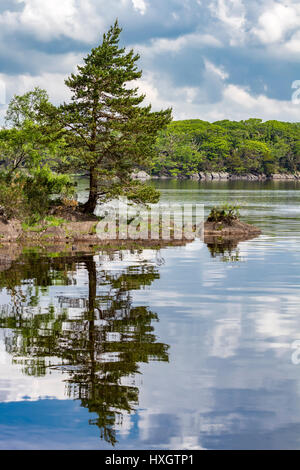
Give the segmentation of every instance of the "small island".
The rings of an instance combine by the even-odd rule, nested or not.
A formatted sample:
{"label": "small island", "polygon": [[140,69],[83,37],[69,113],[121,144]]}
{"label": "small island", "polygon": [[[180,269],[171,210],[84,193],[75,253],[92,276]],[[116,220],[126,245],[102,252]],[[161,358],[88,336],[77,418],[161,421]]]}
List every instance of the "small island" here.
{"label": "small island", "polygon": [[228,240],[235,240],[240,241],[253,238],[261,234],[261,230],[257,227],[240,220],[240,215],[238,207],[234,205],[227,205],[229,204],[218,207],[214,207],[211,211],[204,225],[204,238],[207,243],[213,239],[220,242]]}
{"label": "small island", "polygon": [[[53,242],[76,243],[100,244],[105,246],[113,241],[130,244],[133,240],[121,238],[117,236],[115,240],[107,239],[102,239],[97,232],[97,226],[101,218],[94,215],[88,215],[83,213],[75,205],[71,208],[66,205],[64,206],[54,206],[51,211],[52,215],[47,216],[42,220],[34,224],[29,225],[17,219],[8,219],[0,215],[0,238],[2,243],[13,242],[19,242],[25,244]],[[220,241],[231,239],[242,240],[248,239],[257,236],[261,233],[261,229],[240,220],[240,214],[237,206],[227,204],[222,206],[213,208],[204,224],[204,240],[206,241],[213,237]],[[157,244],[163,245],[169,242],[163,239],[161,229],[159,240],[149,238],[146,240],[141,237],[140,240],[145,246],[151,246]],[[170,243],[180,243],[180,240],[176,240],[173,234],[173,225],[170,231]],[[182,243],[187,243],[183,232]],[[195,238],[197,235],[197,227],[194,226]]]}

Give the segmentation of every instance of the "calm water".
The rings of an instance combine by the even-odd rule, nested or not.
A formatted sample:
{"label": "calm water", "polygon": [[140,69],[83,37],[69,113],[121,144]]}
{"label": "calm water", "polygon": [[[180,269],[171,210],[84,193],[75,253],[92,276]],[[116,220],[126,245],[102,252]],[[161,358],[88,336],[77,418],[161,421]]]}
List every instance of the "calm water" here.
{"label": "calm water", "polygon": [[300,366],[292,363],[293,342],[300,339],[300,183],[207,183],[164,181],[154,183],[161,188],[163,200],[205,203],[206,209],[225,200],[241,203],[244,219],[259,226],[264,234],[253,240],[241,243],[230,251],[213,249],[196,241],[184,247],[170,247],[159,250],[97,252],[94,256],[87,254],[48,257],[27,251],[0,275],[0,449],[111,449],[113,445],[118,449],[219,449],[300,448]]}

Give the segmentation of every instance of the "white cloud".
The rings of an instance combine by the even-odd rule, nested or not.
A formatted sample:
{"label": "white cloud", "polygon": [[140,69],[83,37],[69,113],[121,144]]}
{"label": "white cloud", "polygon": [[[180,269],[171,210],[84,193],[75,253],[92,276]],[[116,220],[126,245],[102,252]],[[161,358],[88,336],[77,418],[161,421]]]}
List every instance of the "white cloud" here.
{"label": "white cloud", "polygon": [[240,86],[232,84],[224,84],[220,100],[214,103],[196,100],[200,93],[198,87],[177,87],[172,84],[167,77],[158,77],[153,74],[148,74],[139,82],[140,90],[145,93],[147,102],[152,103],[154,109],[160,109],[168,107],[173,107],[173,115],[176,120],[197,118],[211,122],[224,119],[241,120],[252,118],[260,118],[264,120],[271,120],[275,119],[285,121],[293,121],[298,122],[300,119],[300,106],[292,103],[292,101],[282,101],[270,98],[262,94],[257,96],[253,96],[250,91]]}
{"label": "white cloud", "polygon": [[143,0],[132,0],[133,5],[135,9],[141,13],[143,16],[146,13],[147,5],[145,1]]}
{"label": "white cloud", "polygon": [[217,14],[218,18],[229,26],[236,29],[240,29],[244,26],[245,20],[245,9],[243,4],[241,0],[218,0]]}
{"label": "white cloud", "polygon": [[[46,72],[36,76],[34,76],[27,74],[22,74],[15,76],[2,75],[3,80],[6,84],[7,96],[9,100],[14,94],[21,95],[33,89],[37,86],[41,88],[46,89],[53,103],[58,104],[70,98],[70,94],[69,90],[64,83],[64,81],[67,76],[62,73],[56,73]],[[0,109],[0,123],[6,109],[3,105]]]}
{"label": "white cloud", "polygon": [[[225,87],[223,94],[223,98],[218,107],[222,111],[218,113],[224,118],[235,119],[237,120],[253,117],[258,117],[267,120],[271,119],[299,121],[300,113],[300,107],[295,106],[291,101],[281,101],[269,98],[264,95],[252,96],[250,91],[242,87],[230,84]],[[212,110],[211,117],[214,113]]]}
{"label": "white cloud", "polygon": [[141,44],[143,45],[136,44],[131,46],[140,53],[144,60],[146,58],[151,58],[159,54],[168,52],[173,53],[179,52],[183,49],[188,47],[190,48],[192,44],[193,47],[204,48],[208,46],[216,47],[218,48],[222,47],[222,43],[214,36],[209,34],[203,34],[195,32],[179,36],[173,39],[167,38],[158,38],[152,39],[148,45]]}
{"label": "white cloud", "polygon": [[231,46],[241,42],[243,38],[244,31],[246,19],[245,17],[246,13],[246,8],[242,0],[213,0],[210,5],[210,9],[213,15],[219,19],[223,23],[226,28],[228,33],[231,38]]}
{"label": "white cloud", "polygon": [[[190,0],[178,1],[166,0],[164,11],[165,15],[159,24],[158,0],[111,0],[109,12],[105,0],[53,0],[47,3],[36,0],[15,0],[23,7],[18,11],[4,11],[0,16],[0,30],[2,45],[2,71],[11,69],[11,75],[1,73],[7,84],[7,95],[9,99],[14,93],[23,93],[37,85],[48,89],[52,100],[57,104],[68,97],[64,79],[82,59],[86,52],[59,54],[47,53],[47,41],[55,39],[63,40],[62,35],[86,42],[92,42],[119,16],[121,24],[130,35],[135,50],[140,53],[145,74],[140,84],[155,109],[173,107],[176,119],[194,117],[209,120],[226,118],[241,119],[253,116],[299,121],[300,107],[290,102],[268,98],[264,94],[274,92],[274,86],[268,82],[269,70],[264,74],[263,68],[255,67],[255,56],[262,63],[265,57],[272,68],[271,56],[277,70],[277,64],[284,62],[286,67],[299,61],[300,37],[300,5],[298,0],[267,0],[263,3],[257,0],[252,5],[241,0],[212,0],[208,2]],[[236,75],[234,85],[229,83],[238,61],[236,50],[243,61],[241,68],[241,83],[244,78],[247,54],[249,58],[249,76],[259,73],[257,82],[265,86],[263,94],[257,96],[250,90],[238,85]],[[29,41],[30,53],[21,46],[8,55],[4,46],[7,31],[16,35],[34,36],[40,42],[44,42],[44,46],[34,48],[34,41]],[[214,16],[213,23],[201,24],[197,22],[191,26],[189,21],[200,13],[205,19],[208,12]],[[168,29],[176,18],[180,20],[172,32]],[[253,52],[253,39],[263,44]],[[135,11],[142,15],[137,24]],[[141,24],[145,25],[145,37],[141,31]],[[221,49],[226,69],[222,66]],[[135,23],[138,35],[134,36]],[[176,29],[182,21],[182,29]],[[292,76],[291,81],[300,78]],[[1,106],[0,113],[5,111]],[[250,63],[254,65],[252,72]],[[234,45],[234,55],[231,49]],[[186,64],[189,56],[190,62]]]}
{"label": "white cloud", "polygon": [[[263,94],[256,96],[252,95],[250,90],[240,86],[228,83],[228,74],[224,69],[216,67],[211,61],[205,60],[205,79],[207,83],[216,83],[221,89],[220,99],[213,104],[206,97],[203,85],[195,86],[175,86],[167,75],[157,75],[152,72],[145,73],[143,77],[137,84],[141,93],[146,93],[145,103],[151,103],[155,111],[169,107],[173,108],[174,119],[182,119],[197,118],[210,121],[225,119],[241,120],[256,117],[266,120],[271,119],[300,121],[300,107],[289,101],[281,101],[269,98]],[[69,99],[69,92],[64,83],[66,75],[62,73],[45,72],[37,76],[21,75],[14,77],[1,76],[7,81],[9,96],[15,93],[20,94],[32,89],[37,85],[48,90],[51,100],[57,104]],[[0,111],[4,113],[3,106]]]}
{"label": "white cloud", "polygon": [[272,2],[268,4],[258,20],[258,26],[252,27],[252,32],[262,43],[266,44],[275,43],[284,39],[285,35],[290,31],[294,29],[300,28],[300,4],[288,1],[283,3],[276,2]]}
{"label": "white cloud", "polygon": [[225,68],[215,66],[213,63],[206,59],[205,61],[205,65],[207,72],[215,75],[221,79],[222,80],[228,79],[229,75],[224,69]]}
{"label": "white cloud", "polygon": [[297,56],[299,59],[300,43],[300,31],[299,31],[293,35],[290,40],[287,41],[284,46],[285,49],[292,54]]}
{"label": "white cloud", "polygon": [[64,35],[71,38],[88,42],[93,40],[103,26],[102,20],[95,9],[94,4],[91,0],[51,0],[51,2],[42,2],[39,0],[18,0],[18,3],[24,4],[24,8],[20,11],[13,12],[6,10],[0,17],[0,26],[9,28],[10,31],[15,30],[23,30],[35,35],[39,40],[46,41],[50,39]]}

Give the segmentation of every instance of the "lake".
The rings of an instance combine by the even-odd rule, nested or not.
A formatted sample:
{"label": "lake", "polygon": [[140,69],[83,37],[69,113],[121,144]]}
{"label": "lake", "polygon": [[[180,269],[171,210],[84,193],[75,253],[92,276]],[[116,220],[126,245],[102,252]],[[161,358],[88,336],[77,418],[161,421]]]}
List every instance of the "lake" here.
{"label": "lake", "polygon": [[[94,254],[84,253],[44,255],[37,250],[25,250],[11,266],[0,272],[0,449],[300,449],[300,352],[300,304],[300,182],[199,182],[166,180],[152,182],[162,191],[162,201],[196,203],[204,203],[206,214],[212,206],[227,201],[240,203],[242,219],[261,228],[262,236],[225,249],[207,246],[198,240],[183,246],[154,249],[98,251]],[[83,196],[84,181],[79,189]]]}

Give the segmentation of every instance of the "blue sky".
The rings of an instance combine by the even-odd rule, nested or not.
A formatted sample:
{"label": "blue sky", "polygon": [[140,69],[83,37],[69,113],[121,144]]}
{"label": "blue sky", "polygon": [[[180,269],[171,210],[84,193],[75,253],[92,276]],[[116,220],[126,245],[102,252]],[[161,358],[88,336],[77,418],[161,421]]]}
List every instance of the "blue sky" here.
{"label": "blue sky", "polygon": [[[123,44],[134,49],[141,54],[140,65],[144,73],[138,85],[156,109],[172,106],[175,119],[196,118],[211,121],[227,118],[237,120],[253,117],[291,121],[300,121],[300,103],[292,103],[292,83],[300,78],[300,4],[298,0],[190,0],[50,0],[0,0],[0,94],[4,83],[8,101],[14,93],[21,94],[38,85],[47,89],[53,102],[57,103],[68,99],[68,91],[64,84],[64,79],[82,60],[92,47],[99,43],[103,34],[117,17],[123,29],[121,40]],[[5,112],[5,105],[0,107],[0,121]]]}

